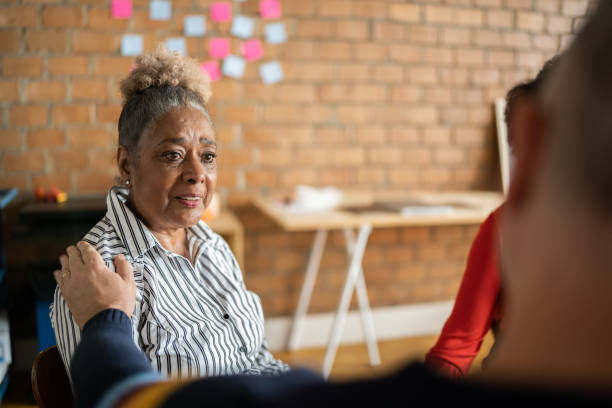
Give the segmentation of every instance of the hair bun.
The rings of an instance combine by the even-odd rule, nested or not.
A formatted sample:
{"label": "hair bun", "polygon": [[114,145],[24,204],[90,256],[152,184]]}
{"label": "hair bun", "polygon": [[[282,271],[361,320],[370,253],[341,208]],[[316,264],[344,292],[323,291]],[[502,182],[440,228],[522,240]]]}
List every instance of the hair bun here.
{"label": "hair bun", "polygon": [[135,67],[127,77],[121,81],[120,86],[124,104],[134,95],[141,92],[150,87],[179,86],[192,91],[200,96],[205,106],[212,94],[209,77],[201,71],[195,60],[181,55],[177,52],[171,52],[161,43],[153,52],[140,55],[136,59]]}

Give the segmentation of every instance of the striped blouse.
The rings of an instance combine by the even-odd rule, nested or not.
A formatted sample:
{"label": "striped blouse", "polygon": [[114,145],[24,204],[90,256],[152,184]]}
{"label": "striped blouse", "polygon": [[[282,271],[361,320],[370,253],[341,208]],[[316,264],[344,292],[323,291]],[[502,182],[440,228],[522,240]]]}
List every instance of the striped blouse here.
{"label": "striped blouse", "polygon": [[[195,266],[184,257],[164,249],[147,227],[125,206],[128,190],[114,186],[107,195],[107,212],[104,218],[93,227],[84,239],[95,247],[109,268],[114,270],[113,257],[122,253],[133,266],[137,290],[136,306],[132,319],[134,340],[149,360],[154,370],[170,377],[185,377],[242,374],[273,374],[289,370],[288,366],[274,358],[268,350],[264,336],[264,319],[259,297],[246,289],[239,266],[226,242],[201,221],[187,230],[189,250]],[[67,369],[76,346],[80,340],[80,332],[58,288],[56,289],[50,315],[60,353]]]}

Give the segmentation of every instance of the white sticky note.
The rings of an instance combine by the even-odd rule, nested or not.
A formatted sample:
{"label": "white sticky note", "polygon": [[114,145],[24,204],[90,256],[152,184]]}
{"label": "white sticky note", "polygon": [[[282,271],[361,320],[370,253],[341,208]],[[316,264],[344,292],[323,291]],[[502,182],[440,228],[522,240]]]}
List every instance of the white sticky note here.
{"label": "white sticky note", "polygon": [[277,61],[273,61],[260,65],[260,74],[264,83],[267,84],[272,84],[277,83],[283,80],[284,76],[281,64]]}
{"label": "white sticky note", "polygon": [[230,54],[223,62],[222,69],[222,73],[227,76],[235,78],[239,78],[243,76],[246,64],[245,60],[241,57],[235,56]]}
{"label": "white sticky note", "polygon": [[245,39],[252,37],[254,32],[255,24],[255,19],[239,15],[235,17],[232,23],[231,30],[231,34],[238,37]]}
{"label": "white sticky note", "polygon": [[152,0],[150,3],[150,20],[169,20],[171,17],[171,5],[170,1],[162,0]]}
{"label": "white sticky note", "polygon": [[281,22],[271,23],[265,26],[265,35],[267,43],[273,44],[277,44],[286,42],[287,38],[285,24]]}
{"label": "white sticky note", "polygon": [[121,55],[126,56],[136,56],[140,55],[143,51],[143,37],[140,35],[126,34],[128,35],[123,35],[121,42]]}
{"label": "white sticky note", "polygon": [[187,16],[184,20],[184,35],[190,37],[201,37],[205,35],[206,29],[206,24],[204,16]]}
{"label": "white sticky note", "polygon": [[182,55],[187,55],[185,38],[181,37],[172,37],[174,38],[170,38],[166,39],[165,43],[168,50],[172,51],[176,51]]}

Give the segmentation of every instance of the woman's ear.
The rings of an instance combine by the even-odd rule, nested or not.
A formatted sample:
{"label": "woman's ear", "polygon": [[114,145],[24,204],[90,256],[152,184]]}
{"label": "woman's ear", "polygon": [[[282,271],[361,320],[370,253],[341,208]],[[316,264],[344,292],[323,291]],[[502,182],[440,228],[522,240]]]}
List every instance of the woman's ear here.
{"label": "woman's ear", "polygon": [[545,140],[546,134],[546,121],[542,110],[536,101],[524,101],[514,120],[513,126],[517,129],[513,136],[513,147],[515,159],[507,199],[508,205],[513,206],[520,206],[528,196],[534,181],[536,168],[542,159],[542,149],[546,144]]}
{"label": "woman's ear", "polygon": [[126,184],[131,180],[132,173],[133,167],[133,161],[130,154],[128,150],[125,146],[119,145],[117,152],[117,163],[122,181]]}

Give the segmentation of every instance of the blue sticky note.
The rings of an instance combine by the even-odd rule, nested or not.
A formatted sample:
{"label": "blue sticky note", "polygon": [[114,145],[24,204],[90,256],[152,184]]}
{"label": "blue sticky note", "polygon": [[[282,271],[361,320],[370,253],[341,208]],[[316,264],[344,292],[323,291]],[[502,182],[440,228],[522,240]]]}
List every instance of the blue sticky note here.
{"label": "blue sticky note", "polygon": [[171,51],[176,51],[180,53],[182,55],[187,55],[186,46],[186,42],[184,38],[182,37],[174,37],[172,38],[168,38],[165,42],[167,48]]}
{"label": "blue sticky note", "polygon": [[264,83],[267,84],[272,84],[277,83],[283,80],[284,76],[281,64],[277,61],[274,61],[260,65],[260,74]]}
{"label": "blue sticky note", "polygon": [[238,37],[245,39],[252,37],[254,32],[255,24],[255,19],[239,15],[235,17],[232,23],[231,30],[231,34]]}
{"label": "blue sticky note", "polygon": [[164,0],[152,0],[150,3],[150,20],[169,20],[171,17],[171,5],[170,1]]}
{"label": "blue sticky note", "polygon": [[121,42],[121,55],[126,56],[136,56],[140,55],[143,51],[143,37],[140,35],[126,34],[128,35],[123,35]]}
{"label": "blue sticky note", "polygon": [[286,42],[287,38],[285,24],[281,22],[271,23],[265,26],[265,31],[266,41],[271,44],[277,44]]}
{"label": "blue sticky note", "polygon": [[243,77],[246,63],[242,57],[235,56],[230,54],[223,62],[222,69],[222,73],[227,76],[235,78]]}
{"label": "blue sticky note", "polygon": [[204,16],[187,16],[184,20],[184,35],[190,37],[201,37],[205,35],[206,29],[206,24]]}

